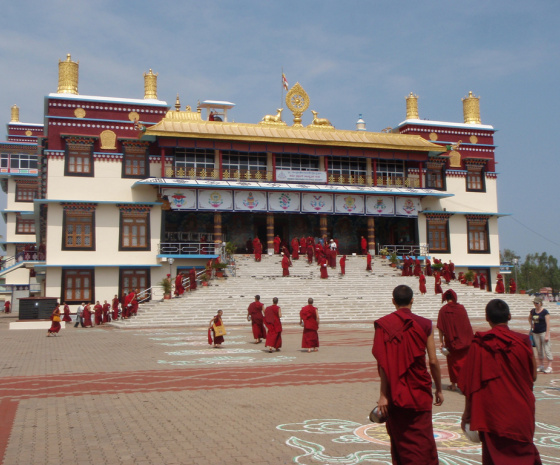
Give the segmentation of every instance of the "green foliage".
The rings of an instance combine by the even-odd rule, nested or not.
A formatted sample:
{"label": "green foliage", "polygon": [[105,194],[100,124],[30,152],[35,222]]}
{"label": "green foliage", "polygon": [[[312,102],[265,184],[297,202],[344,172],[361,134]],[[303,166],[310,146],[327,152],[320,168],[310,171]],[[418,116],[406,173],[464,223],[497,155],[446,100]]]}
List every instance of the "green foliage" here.
{"label": "green foliage", "polygon": [[471,282],[471,284],[474,280],[474,273],[472,270],[468,270],[464,275],[466,282]]}
{"label": "green foliage", "polygon": [[232,242],[228,241],[226,244],[225,249],[226,253],[231,256],[232,255],[234,254],[237,248],[237,246]]}
{"label": "green foliage", "polygon": [[394,252],[390,255],[389,259],[391,263],[397,264],[399,260],[398,259],[396,252]]}
{"label": "green foliage", "polygon": [[159,284],[163,289],[164,294],[171,294],[172,289],[172,285],[171,281],[166,278],[163,278],[159,283]]}
{"label": "green foliage", "polygon": [[[528,254],[523,262],[519,261],[516,270],[512,269],[511,277],[517,276],[518,289],[524,289],[531,293],[538,292],[543,287],[551,287],[554,293],[558,292],[560,288],[560,271],[557,258],[544,253]],[[509,249],[505,249],[503,253],[499,253],[502,261],[509,261],[513,264],[514,258],[519,260],[519,256]],[[506,285],[509,281],[509,276],[503,281]]]}

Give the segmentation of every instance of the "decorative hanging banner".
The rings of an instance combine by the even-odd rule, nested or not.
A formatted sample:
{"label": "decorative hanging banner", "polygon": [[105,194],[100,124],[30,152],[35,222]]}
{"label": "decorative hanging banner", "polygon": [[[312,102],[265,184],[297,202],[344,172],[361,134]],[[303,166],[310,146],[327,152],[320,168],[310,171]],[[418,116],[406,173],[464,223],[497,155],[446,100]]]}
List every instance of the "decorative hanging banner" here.
{"label": "decorative hanging banner", "polygon": [[230,190],[223,190],[201,189],[198,192],[198,210],[233,210],[233,192]]}
{"label": "decorative hanging banner", "polygon": [[234,190],[234,203],[236,211],[267,211],[267,202],[266,193],[262,191],[256,191]]}
{"label": "decorative hanging banner", "polygon": [[418,212],[421,207],[420,199],[415,197],[396,197],[396,208],[395,215],[402,215],[414,217],[418,217]]}
{"label": "decorative hanging banner", "polygon": [[366,214],[379,216],[390,215],[390,216],[394,215],[395,209],[395,200],[393,196],[370,196],[366,196]]}
{"label": "decorative hanging banner", "polygon": [[284,191],[274,191],[272,192],[268,192],[268,207],[269,211],[288,212],[300,212],[300,193],[296,192]]}
{"label": "decorative hanging banner", "polygon": [[364,195],[348,194],[335,194],[335,213],[352,214],[363,214],[365,209],[364,204]]}
{"label": "decorative hanging banner", "polygon": [[162,189],[162,196],[167,197],[171,207],[174,210],[196,210],[196,190],[192,189]]}
{"label": "decorative hanging banner", "polygon": [[329,213],[333,212],[333,194],[309,193],[302,193],[302,212]]}

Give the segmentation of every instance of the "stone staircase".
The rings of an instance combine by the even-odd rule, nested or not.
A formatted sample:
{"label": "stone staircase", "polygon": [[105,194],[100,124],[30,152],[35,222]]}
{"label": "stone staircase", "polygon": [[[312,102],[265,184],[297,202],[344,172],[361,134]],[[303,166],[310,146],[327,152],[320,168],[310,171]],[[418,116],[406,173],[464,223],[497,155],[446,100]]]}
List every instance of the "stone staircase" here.
{"label": "stone staircase", "polygon": [[[413,312],[436,321],[441,304],[441,295],[434,295],[434,278],[427,277],[427,294],[423,296],[419,293],[418,279],[414,277],[402,277],[400,271],[392,268],[387,260],[375,257],[372,272],[366,271],[366,259],[362,256],[347,256],[346,276],[340,276],[337,258],[337,270],[329,269],[329,279],[321,279],[318,265],[308,265],[305,257],[293,261],[289,277],[282,277],[280,257],[263,255],[262,262],[256,263],[251,255],[236,255],[237,272],[235,277],[211,280],[208,287],[198,286],[198,290],[186,294],[181,298],[164,301],[157,300],[140,305],[137,316],[128,320],[114,321],[112,325],[119,328],[133,328],[206,325],[219,309],[223,309],[225,325],[237,325],[246,324],[247,307],[258,293],[261,297],[261,301],[265,306],[272,305],[272,297],[278,297],[284,323],[299,323],[299,310],[307,303],[307,298],[312,297],[319,310],[322,322],[370,322],[394,310],[391,301],[392,289],[399,284],[408,284],[414,290],[415,296]],[[455,281],[448,286],[443,284],[443,291],[450,287],[457,293],[459,302],[465,305],[471,318],[484,317],[485,304],[491,299],[498,297],[508,302],[513,317],[525,319],[532,304],[532,298],[526,295],[499,295],[462,285]]]}

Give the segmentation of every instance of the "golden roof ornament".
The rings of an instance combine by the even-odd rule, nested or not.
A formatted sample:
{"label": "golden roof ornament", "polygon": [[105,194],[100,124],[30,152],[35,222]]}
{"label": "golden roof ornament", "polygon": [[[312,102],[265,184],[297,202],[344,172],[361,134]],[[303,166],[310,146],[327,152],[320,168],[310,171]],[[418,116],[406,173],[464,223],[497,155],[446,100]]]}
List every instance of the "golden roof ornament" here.
{"label": "golden roof ornament", "polygon": [[301,120],[302,122],[302,116],[309,106],[309,96],[298,82],[286,93],[286,103],[288,107],[292,112],[294,117],[293,126],[302,127]]}
{"label": "golden roof ornament", "polygon": [[175,106],[176,111],[179,112],[181,107],[180,98],[179,99],[179,94],[177,94]]}
{"label": "golden roof ornament", "polygon": [[78,94],[79,61],[75,62],[71,61],[71,55],[67,53],[67,59],[64,61],[59,60],[59,74],[57,94],[58,93]]}
{"label": "golden roof ornament", "polygon": [[286,124],[282,119],[281,115],[283,110],[283,108],[278,108],[277,111],[276,115],[272,115],[268,114],[264,116],[263,117],[259,124],[275,125],[279,125],[286,126]]}
{"label": "golden roof ornament", "polygon": [[143,74],[144,78],[144,99],[152,99],[157,100],[157,79],[158,73],[153,74],[152,69],[149,69],[149,72]]}
{"label": "golden roof ornament", "polygon": [[418,104],[418,97],[419,96],[415,95],[411,92],[406,98],[406,120],[413,119],[419,119]]}
{"label": "golden roof ornament", "polygon": [[18,106],[14,104],[11,108],[11,118],[10,122],[19,122],[19,108]]}
{"label": "golden roof ornament", "polygon": [[333,129],[335,129],[334,128],[329,120],[325,118],[317,118],[318,112],[312,110],[311,113],[312,113],[314,118],[313,118],[312,122],[308,127],[318,128]]}
{"label": "golden roof ornament", "polygon": [[480,97],[475,97],[472,91],[469,91],[469,96],[462,99],[463,103],[463,107],[464,121],[465,124],[481,124],[480,112],[480,108],[479,101]]}

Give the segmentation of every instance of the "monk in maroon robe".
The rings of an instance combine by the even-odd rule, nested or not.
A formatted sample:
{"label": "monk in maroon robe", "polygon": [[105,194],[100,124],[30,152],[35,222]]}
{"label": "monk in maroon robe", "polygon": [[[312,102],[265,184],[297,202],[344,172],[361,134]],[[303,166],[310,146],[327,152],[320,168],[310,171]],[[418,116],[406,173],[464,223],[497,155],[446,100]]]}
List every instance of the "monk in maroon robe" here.
{"label": "monk in maroon robe", "polygon": [[125,302],[123,308],[124,319],[128,319],[131,316],[132,312],[132,303],[135,297],[135,295],[134,291],[131,291],[130,293],[126,295]]}
{"label": "monk in maroon robe", "polygon": [[462,284],[466,284],[466,279],[464,275],[464,272],[460,272],[458,278],[458,279],[461,285]]}
{"label": "monk in maroon robe", "polygon": [[448,285],[451,279],[451,276],[448,265],[444,263],[443,266],[443,271],[442,276],[443,274],[443,278],[445,281]]}
{"label": "monk in maroon robe", "polygon": [[197,288],[197,282],[196,271],[194,267],[190,270],[189,271],[189,286],[191,291],[196,290]]}
{"label": "monk in maroon robe", "polygon": [[454,280],[456,280],[455,267],[454,263],[450,260],[449,261],[449,271],[451,275],[451,279]]}
{"label": "monk in maroon robe", "polygon": [[473,286],[474,288],[478,288],[480,287],[478,278],[478,274],[475,272],[473,272]]}
{"label": "monk in maroon robe", "polygon": [[138,289],[133,292],[133,295],[134,293],[131,303],[131,309],[130,314],[136,316],[138,311],[139,303],[137,299],[138,291]]}
{"label": "monk in maroon robe", "polygon": [[482,464],[536,465],[541,463],[540,455],[533,442],[535,427],[535,398],[533,392],[533,384],[537,378],[536,363],[528,335],[515,332],[509,329],[508,324],[511,317],[508,305],[500,299],[493,299],[486,305],[486,318],[492,330],[476,333],[459,380],[459,386],[465,396],[465,407],[461,424],[463,430],[468,423],[470,431],[478,431],[482,444]]}
{"label": "monk in maroon robe", "polygon": [[451,382],[449,390],[456,390],[459,374],[465,362],[469,348],[473,338],[473,330],[466,310],[464,306],[457,303],[457,295],[453,290],[449,289],[442,296],[442,302],[447,302],[440,310],[438,315],[437,326],[439,331],[440,349],[445,347],[449,352],[447,359],[448,369]]}
{"label": "monk in maroon robe", "polygon": [[292,249],[292,259],[295,260],[299,260],[299,242],[297,238],[293,238],[291,243]]}
{"label": "monk in maroon robe", "polygon": [[264,314],[263,316],[264,305],[260,301],[260,296],[256,294],[254,302],[249,305],[248,310],[247,318],[252,324],[252,329],[253,335],[255,339],[255,344],[261,343],[262,339],[266,339],[266,330],[264,324]]}
{"label": "monk in maroon robe", "polygon": [[480,285],[480,289],[482,290],[486,290],[487,281],[486,278],[485,273],[481,273],[480,276],[480,281],[479,279]]}
{"label": "monk in maroon robe", "polygon": [[185,290],[184,286],[183,285],[183,280],[184,276],[183,276],[182,272],[178,272],[178,273],[175,279],[175,289],[174,294],[178,297],[182,296],[184,294]]}
{"label": "monk in maroon robe", "polygon": [[497,281],[495,289],[495,292],[503,294],[505,291],[504,287],[503,278],[501,274],[498,274],[497,277]]}
{"label": "monk in maroon robe", "polygon": [[95,324],[96,326],[102,324],[102,306],[99,301],[97,301],[95,307],[94,305]]}
{"label": "monk in maroon robe", "polygon": [[440,294],[444,291],[442,291],[441,282],[441,276],[439,272],[440,271],[436,271],[434,275],[435,281],[435,294]]}
{"label": "monk in maroon robe", "polygon": [[281,264],[283,273],[282,276],[285,277],[290,275],[289,271],[290,261],[288,257],[282,253],[282,257]]}
{"label": "monk in maroon robe", "polygon": [[320,278],[323,279],[328,279],[328,272],[327,268],[328,264],[326,259],[324,257],[320,263]]}
{"label": "monk in maroon robe", "polygon": [[367,253],[366,260],[366,271],[372,271],[372,257],[370,253]]}
{"label": "monk in maroon robe", "polygon": [[112,319],[114,320],[118,320],[119,316],[119,300],[116,294],[112,300]]}
{"label": "monk in maroon robe", "polygon": [[427,291],[426,286],[426,278],[422,271],[420,271],[419,280],[419,290],[422,295],[425,295]]}
{"label": "monk in maroon robe", "polygon": [[67,322],[71,322],[72,320],[71,316],[70,315],[70,308],[66,303],[63,308],[64,314],[62,321]]}
{"label": "monk in maroon robe", "polygon": [[312,243],[309,243],[307,246],[307,254],[308,264],[312,264],[313,263],[314,247]]}
{"label": "monk in maroon robe", "polygon": [[88,302],[85,306],[82,314],[83,318],[83,326],[86,327],[92,327],[93,325],[91,317],[92,313],[91,312],[91,307],[89,303]]}
{"label": "monk in maroon robe", "polygon": [[361,242],[360,242],[362,254],[365,255],[367,254],[368,250],[368,245],[367,241],[364,236],[361,236]]}
{"label": "monk in maroon robe", "polygon": [[515,280],[512,278],[510,278],[510,286],[509,293],[511,294],[515,294],[517,286]]}
{"label": "monk in maroon robe", "polygon": [[343,255],[340,260],[339,262],[341,270],[341,275],[343,276],[345,275],[345,271],[346,257],[347,259],[346,255]]}
{"label": "monk in maroon robe", "polygon": [[50,337],[52,335],[57,335],[61,328],[60,309],[60,307],[58,303],[57,303],[51,315],[51,321],[52,321],[50,329],[48,331],[47,337]]}
{"label": "monk in maroon robe", "polygon": [[416,257],[414,261],[414,270],[413,272],[414,276],[420,276],[421,268],[421,263],[418,257]]}
{"label": "monk in maroon robe", "polygon": [[281,316],[282,318],[281,309],[277,304],[278,302],[278,297],[273,297],[273,304],[265,309],[264,320],[268,331],[266,337],[265,347],[269,348],[269,352],[273,352],[273,350],[279,351],[282,346],[282,339],[281,335],[282,331]]}
{"label": "monk in maroon robe", "polygon": [[208,338],[209,344],[213,344],[213,348],[221,348],[221,345],[224,341],[224,335],[216,336],[214,327],[223,326],[222,316],[224,311],[218,310],[217,315],[213,317],[210,321],[208,332]]}
{"label": "monk in maroon robe", "polygon": [[307,250],[307,240],[303,235],[300,239],[300,254],[306,254]]}
{"label": "monk in maroon robe", "polygon": [[[386,426],[391,442],[391,452],[394,464],[405,465],[438,465],[438,458],[432,424],[432,377],[434,382],[436,391],[435,405],[441,405],[443,401],[440,368],[437,358],[431,320],[412,314],[413,291],[409,286],[399,285],[393,291],[393,304],[396,311],[375,321],[375,333],[372,353],[377,361],[380,380],[380,395],[377,406],[381,416],[386,419]],[[428,355],[431,377],[426,365],[426,351]]]}
{"label": "monk in maroon robe", "polygon": [[276,236],[275,236],[273,240],[274,248],[274,253],[279,255],[280,251],[281,240],[278,235]]}
{"label": "monk in maroon robe", "polygon": [[103,306],[102,307],[102,321],[103,323],[107,323],[111,321],[109,313],[111,306],[105,299]]}
{"label": "monk in maroon robe", "polygon": [[303,349],[308,349],[308,352],[318,351],[319,343],[318,331],[319,325],[319,320],[318,309],[312,305],[314,300],[310,297],[308,300],[308,305],[302,308],[300,312],[300,323],[303,327],[302,346]]}
{"label": "monk in maroon robe", "polygon": [[433,273],[432,270],[431,263],[430,259],[426,259],[426,276],[430,276],[431,277]]}
{"label": "monk in maroon robe", "polygon": [[11,302],[8,300],[6,300],[4,304],[4,312],[7,313],[11,313]]}

